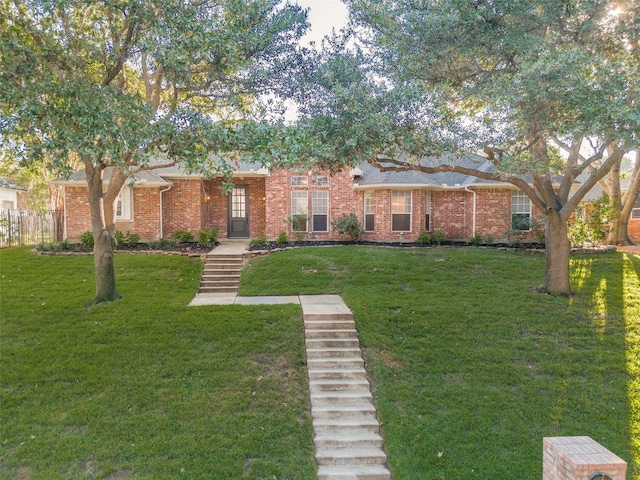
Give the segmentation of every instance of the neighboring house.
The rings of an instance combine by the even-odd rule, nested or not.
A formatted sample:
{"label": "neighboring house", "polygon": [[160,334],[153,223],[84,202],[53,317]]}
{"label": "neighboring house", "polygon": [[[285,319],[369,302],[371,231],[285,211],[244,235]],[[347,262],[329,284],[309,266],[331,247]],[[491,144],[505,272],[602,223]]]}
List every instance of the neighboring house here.
{"label": "neighboring house", "polygon": [[[486,181],[456,173],[426,174],[414,171],[384,173],[368,165],[344,170],[333,175],[322,172],[273,168],[268,170],[257,165],[242,164],[235,169],[233,190],[226,196],[221,191],[222,179],[207,179],[195,174],[188,174],[179,166],[143,172],[136,175],[134,186],[126,186],[118,199],[116,230],[139,234],[142,242],[170,237],[179,230],[195,233],[204,226],[219,226],[219,238],[256,238],[264,235],[268,239],[275,239],[283,230],[291,240],[298,237],[317,240],[332,240],[344,238],[332,231],[331,223],[343,214],[356,213],[365,231],[364,239],[374,241],[414,241],[422,230],[443,230],[450,240],[467,240],[477,231],[498,241],[505,238],[505,232],[515,229],[522,232],[526,238],[534,240],[534,233],[529,231],[536,212],[527,196],[511,184]],[[64,237],[75,242],[83,232],[91,230],[87,188],[83,172],[77,172],[68,180],[56,180],[54,184],[64,186]],[[492,168],[486,158],[476,155],[469,155],[461,160],[474,168]]]}
{"label": "neighboring house", "polygon": [[17,185],[10,181],[4,179],[0,177],[0,211],[13,210],[18,209],[18,191],[27,191],[26,189]]}

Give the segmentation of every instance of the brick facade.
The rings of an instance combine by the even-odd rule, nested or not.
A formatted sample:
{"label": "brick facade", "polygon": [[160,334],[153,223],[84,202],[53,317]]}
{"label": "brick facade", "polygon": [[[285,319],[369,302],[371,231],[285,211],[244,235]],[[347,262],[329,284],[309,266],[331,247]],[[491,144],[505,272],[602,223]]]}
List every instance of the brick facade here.
{"label": "brick facade", "polygon": [[[364,226],[364,187],[354,187],[354,181],[348,168],[332,176],[319,172],[273,169],[267,176],[234,177],[234,183],[248,187],[248,225],[250,238],[264,236],[271,241],[284,231],[289,239],[302,236],[306,239],[335,240],[342,238],[332,230],[331,223],[343,214],[355,213]],[[370,188],[374,193],[374,231],[364,233],[364,239],[374,241],[414,241],[423,230],[427,229],[427,213],[430,221],[429,230],[442,230],[450,240],[467,240],[474,235],[474,197],[475,201],[475,231],[502,242],[511,225],[511,188],[436,189],[420,188],[404,188],[400,185],[396,188]],[[178,229],[195,234],[204,226],[218,226],[220,239],[228,237],[228,196],[222,193],[222,179],[207,180],[194,177],[165,177],[171,184],[170,188],[134,186],[132,202],[133,215],[131,221],[118,221],[115,229],[139,234],[142,241],[157,240],[161,237],[169,239]],[[87,191],[86,187],[67,186],[65,190],[66,202],[66,237],[73,242],[85,231],[90,230],[90,219]],[[410,230],[406,231],[393,231],[392,226],[392,202],[395,190],[411,192]],[[307,231],[301,234],[294,232],[290,221],[292,192],[306,193],[309,221]],[[314,231],[312,220],[313,212],[313,192],[326,192],[328,200],[328,213],[325,231]],[[640,240],[640,221],[630,221],[630,234]],[[315,184],[313,178],[318,175],[328,177],[328,181]],[[536,241],[534,231],[524,234],[524,240]],[[292,177],[302,177],[297,179],[298,185],[292,185]],[[535,207],[532,216],[536,217]]]}
{"label": "brick facade", "polygon": [[[132,193],[133,220],[129,221],[116,221],[115,229],[124,232],[129,232],[139,234],[142,241],[159,239],[160,223],[159,188],[149,187],[134,187]],[[91,231],[91,220],[87,187],[65,187],[65,238],[72,242],[77,242],[82,234],[87,231]]]}

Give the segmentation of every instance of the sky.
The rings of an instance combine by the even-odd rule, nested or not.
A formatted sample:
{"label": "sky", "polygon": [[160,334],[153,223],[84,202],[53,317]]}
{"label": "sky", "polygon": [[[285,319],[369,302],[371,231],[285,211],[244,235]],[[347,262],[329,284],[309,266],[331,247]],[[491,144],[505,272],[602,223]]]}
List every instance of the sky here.
{"label": "sky", "polygon": [[332,28],[338,30],[346,24],[348,13],[347,7],[339,0],[295,0],[293,1],[302,7],[309,9],[308,18],[311,26],[309,32],[303,37],[302,42],[304,45],[314,40],[318,46],[324,36],[330,34]]}

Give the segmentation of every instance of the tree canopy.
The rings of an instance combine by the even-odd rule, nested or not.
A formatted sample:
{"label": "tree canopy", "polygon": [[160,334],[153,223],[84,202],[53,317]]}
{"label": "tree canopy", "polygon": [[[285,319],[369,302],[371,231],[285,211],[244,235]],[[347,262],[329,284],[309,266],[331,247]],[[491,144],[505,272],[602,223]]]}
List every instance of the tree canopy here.
{"label": "tree canopy", "polygon": [[[348,0],[351,11],[350,28],[343,38],[331,41],[332,50],[319,53],[315,69],[306,70],[311,89],[304,94],[301,123],[318,137],[333,140],[314,152],[321,163],[336,167],[347,162],[367,161],[385,170],[457,171],[490,180],[508,182],[523,190],[541,213],[545,214],[548,267],[544,290],[556,294],[569,294],[568,260],[570,246],[566,238],[566,222],[587,191],[627,152],[640,144],[640,5],[636,2],[593,1],[411,0]],[[463,168],[454,162],[426,165],[421,160],[424,156],[483,150],[495,168],[491,171]]]}
{"label": "tree canopy", "polygon": [[[262,118],[274,112],[271,103],[286,93],[282,79],[293,75],[299,59],[298,40],[307,27],[306,13],[298,7],[275,0],[101,0],[0,0],[0,122],[4,143],[28,161],[45,160],[51,168],[65,175],[79,162],[86,170],[93,231],[97,290],[95,303],[118,298],[113,270],[114,222],[116,200],[127,179],[135,172],[182,162],[187,170],[211,174],[216,171],[229,171],[229,163],[219,160],[251,147],[252,133],[265,133],[260,129],[239,129],[244,120]],[[107,186],[104,182],[104,170],[113,167]]]}

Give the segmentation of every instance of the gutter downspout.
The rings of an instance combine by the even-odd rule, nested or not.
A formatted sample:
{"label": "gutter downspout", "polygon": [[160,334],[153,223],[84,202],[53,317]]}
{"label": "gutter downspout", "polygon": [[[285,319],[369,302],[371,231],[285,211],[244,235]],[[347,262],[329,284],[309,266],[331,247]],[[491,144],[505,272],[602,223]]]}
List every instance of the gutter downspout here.
{"label": "gutter downspout", "polygon": [[473,206],[472,225],[472,236],[475,235],[476,231],[476,198],[477,192],[474,191],[465,186],[464,190],[470,193],[472,193],[473,197]]}
{"label": "gutter downspout", "polygon": [[159,203],[160,213],[159,217],[160,223],[160,240],[163,239],[163,193],[167,192],[168,191],[172,188],[172,185],[169,185],[166,189],[162,190],[160,190],[159,195]]}

